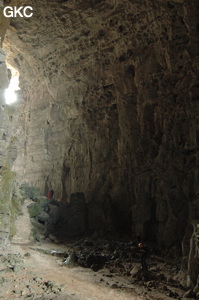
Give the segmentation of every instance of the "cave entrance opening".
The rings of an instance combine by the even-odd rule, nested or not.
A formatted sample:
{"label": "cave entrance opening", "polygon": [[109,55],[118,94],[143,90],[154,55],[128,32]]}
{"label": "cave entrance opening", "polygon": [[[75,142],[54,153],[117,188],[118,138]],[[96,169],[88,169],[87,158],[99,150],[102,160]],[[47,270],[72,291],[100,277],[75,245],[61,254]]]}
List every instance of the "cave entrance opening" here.
{"label": "cave entrance opening", "polygon": [[7,105],[10,105],[16,102],[18,97],[17,96],[17,91],[20,90],[19,85],[19,72],[13,67],[7,63],[8,69],[9,74],[8,74],[10,78],[10,82],[8,87],[5,91],[5,101]]}

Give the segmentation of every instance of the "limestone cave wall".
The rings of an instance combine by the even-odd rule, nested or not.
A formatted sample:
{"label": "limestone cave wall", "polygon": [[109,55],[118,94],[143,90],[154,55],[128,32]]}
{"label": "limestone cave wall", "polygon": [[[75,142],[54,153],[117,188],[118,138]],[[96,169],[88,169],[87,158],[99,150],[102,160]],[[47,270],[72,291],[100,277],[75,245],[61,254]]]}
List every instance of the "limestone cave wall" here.
{"label": "limestone cave wall", "polygon": [[[6,245],[11,237],[14,233],[14,221],[20,209],[22,197],[16,184],[15,177],[15,173],[11,171],[12,166],[13,162],[16,157],[17,153],[13,135],[12,134],[12,121],[13,109],[5,105],[4,95],[5,91],[9,84],[9,73],[7,69],[6,62],[6,53],[0,46],[0,247]],[[1,17],[0,22],[1,24]]]}
{"label": "limestone cave wall", "polygon": [[195,0],[158,0],[136,1],[122,0],[99,0],[37,1],[29,0],[28,4],[34,6],[34,17],[12,19],[3,45],[9,54],[8,62],[20,72],[20,100],[16,107],[16,112],[13,116],[15,141],[18,151],[14,166],[19,182],[28,181],[31,185],[36,186],[44,193],[53,188],[56,199],[68,202],[74,193],[82,193],[88,204],[88,224],[91,231],[100,230],[105,231],[114,230],[139,232],[148,239],[157,241],[160,246],[167,249],[181,245],[184,236],[184,245],[193,233],[187,233],[187,229],[191,222],[199,218],[199,174],[198,170],[199,158],[199,133],[198,111],[199,107],[198,60],[199,49],[198,44],[198,19],[199,3]]}

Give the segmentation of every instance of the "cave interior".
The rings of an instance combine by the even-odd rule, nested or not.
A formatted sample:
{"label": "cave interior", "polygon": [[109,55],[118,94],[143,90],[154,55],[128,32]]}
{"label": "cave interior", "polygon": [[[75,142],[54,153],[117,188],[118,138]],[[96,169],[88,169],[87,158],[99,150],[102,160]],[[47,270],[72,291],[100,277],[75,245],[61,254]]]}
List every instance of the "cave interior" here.
{"label": "cave interior", "polygon": [[[1,39],[0,58],[0,241],[4,245],[10,236],[13,203],[17,202],[21,187],[32,192],[32,200],[39,190],[41,199],[51,201],[52,206],[48,231],[64,242],[69,238],[90,236],[94,235],[131,240],[139,234],[142,240],[168,256],[181,258],[187,274],[187,285],[193,288],[199,284],[199,109],[199,2],[187,0],[67,0],[14,0],[12,1],[0,1],[0,35]],[[32,6],[34,16],[10,18],[4,17],[3,8],[7,5],[14,6]],[[12,80],[16,81],[15,90],[16,102],[5,102],[5,92]],[[42,213],[32,211],[33,217]],[[40,217],[41,223],[46,221]]]}

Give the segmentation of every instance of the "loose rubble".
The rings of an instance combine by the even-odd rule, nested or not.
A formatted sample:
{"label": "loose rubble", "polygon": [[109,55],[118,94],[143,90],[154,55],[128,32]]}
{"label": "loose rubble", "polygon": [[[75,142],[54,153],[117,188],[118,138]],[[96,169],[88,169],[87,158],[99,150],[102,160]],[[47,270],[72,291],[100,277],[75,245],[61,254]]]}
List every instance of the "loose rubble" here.
{"label": "loose rubble", "polygon": [[[62,286],[58,285],[54,282],[50,281],[45,281],[44,279],[37,277],[33,277],[30,279],[26,279],[18,275],[19,271],[27,271],[24,267],[24,258],[19,254],[8,253],[7,255],[0,255],[0,287],[1,285],[0,294],[0,299],[5,299],[6,294],[10,293],[10,299],[46,299],[46,295],[53,297],[55,295],[59,295],[62,291]],[[25,254],[24,257],[29,257],[29,255]]]}
{"label": "loose rubble", "polygon": [[182,286],[180,282],[174,279],[180,269],[180,261],[172,261],[166,258],[164,259],[152,253],[150,255],[147,261],[149,268],[146,272],[141,269],[140,254],[136,245],[128,242],[112,240],[101,240],[81,239],[81,240],[68,244],[65,251],[59,251],[53,250],[49,251],[39,248],[31,248],[37,251],[49,255],[56,256],[60,261],[60,266],[69,267],[75,267],[80,266],[84,268],[89,268],[94,271],[94,276],[98,272],[99,282],[103,285],[107,285],[114,289],[124,289],[129,290],[137,288],[150,295],[152,300],[154,293],[159,294],[160,299],[165,296],[166,297],[176,299],[184,299],[188,298],[197,299],[196,293]]}

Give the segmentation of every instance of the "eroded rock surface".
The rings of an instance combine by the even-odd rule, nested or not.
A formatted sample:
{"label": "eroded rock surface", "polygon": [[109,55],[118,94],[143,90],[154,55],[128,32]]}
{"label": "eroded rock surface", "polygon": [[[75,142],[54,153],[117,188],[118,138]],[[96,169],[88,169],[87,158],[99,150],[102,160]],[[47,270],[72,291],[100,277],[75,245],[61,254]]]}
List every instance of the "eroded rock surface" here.
{"label": "eroded rock surface", "polygon": [[[39,187],[45,195],[49,189],[54,188],[56,200],[69,201],[72,193],[82,193],[89,204],[88,224],[90,232],[110,229],[123,232],[138,231],[145,237],[158,242],[159,246],[168,249],[175,255],[184,237],[189,241],[193,231],[192,220],[198,219],[199,209],[198,191],[199,187],[198,172],[199,149],[198,144],[198,98],[199,94],[198,77],[198,13],[199,5],[198,1],[179,0],[167,1],[113,0],[106,1],[84,0],[53,2],[55,1],[26,1],[34,7],[34,16],[29,19],[12,19],[4,45],[10,54],[9,62],[20,71],[21,101],[13,118],[15,126],[13,133],[18,151],[14,166],[19,182],[27,181],[32,185]],[[187,232],[188,225],[191,229]]]}
{"label": "eroded rock surface", "polygon": [[[15,178],[15,173],[11,171],[12,164],[17,155],[16,148],[13,143],[14,137],[12,134],[12,121],[13,109],[5,105],[5,100],[4,96],[5,90],[9,84],[8,72],[6,64],[6,52],[2,49],[0,44],[0,247],[7,244],[10,238],[14,233],[14,221],[17,214],[19,212],[22,198],[16,185]],[[0,20],[1,23],[1,17]]]}

